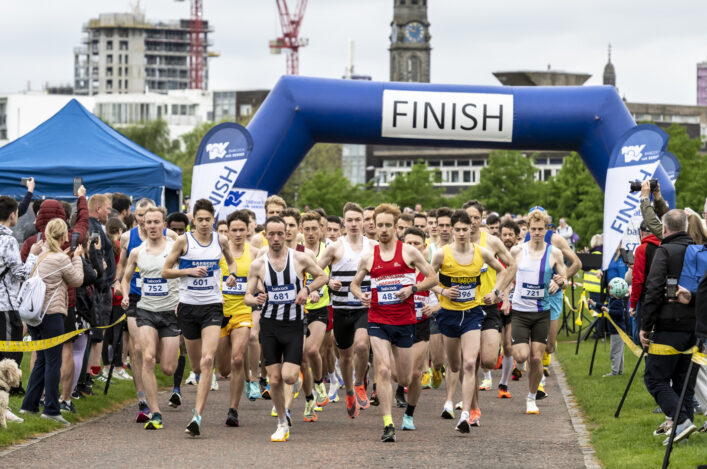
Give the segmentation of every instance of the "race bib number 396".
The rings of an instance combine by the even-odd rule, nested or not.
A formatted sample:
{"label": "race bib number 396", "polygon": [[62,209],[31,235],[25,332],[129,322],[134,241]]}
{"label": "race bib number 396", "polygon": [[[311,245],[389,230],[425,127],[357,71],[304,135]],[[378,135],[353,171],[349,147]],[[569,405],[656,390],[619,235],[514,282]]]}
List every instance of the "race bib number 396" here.
{"label": "race bib number 396", "polygon": [[475,300],[476,286],[476,282],[470,283],[452,283],[452,286],[458,286],[459,296],[455,299],[452,301],[459,302],[466,302]]}

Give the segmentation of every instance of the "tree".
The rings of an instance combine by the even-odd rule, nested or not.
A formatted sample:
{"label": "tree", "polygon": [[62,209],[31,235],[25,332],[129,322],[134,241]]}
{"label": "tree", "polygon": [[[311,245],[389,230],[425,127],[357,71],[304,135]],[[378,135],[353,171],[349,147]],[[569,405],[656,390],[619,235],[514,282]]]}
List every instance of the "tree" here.
{"label": "tree", "polygon": [[349,180],[345,177],[340,169],[317,171],[298,188],[298,206],[303,208],[306,204],[312,208],[322,207],[328,214],[337,215],[342,215],[342,209],[345,203],[350,201],[357,202],[363,206],[374,204],[378,196],[369,188],[358,185],[352,186]]}
{"label": "tree", "polygon": [[703,185],[707,179],[707,169],[705,157],[698,153],[701,143],[699,138],[690,139],[684,127],[674,124],[665,129],[669,136],[668,151],[672,152],[679,160],[681,167],[681,171],[675,185],[676,193],[676,207],[681,208],[689,207],[701,214],[707,193]]}
{"label": "tree", "polygon": [[418,203],[427,209],[439,207],[444,204],[444,188],[435,188],[434,185],[439,179],[439,171],[430,171],[423,160],[420,160],[412,167],[410,172],[406,172],[398,173],[392,181],[390,181],[388,188],[383,194],[386,201],[398,204],[399,207],[413,207]]}
{"label": "tree", "polygon": [[458,206],[470,199],[478,199],[488,208],[499,213],[523,213],[536,201],[540,191],[540,184],[534,180],[538,169],[533,165],[534,157],[525,157],[522,153],[515,151],[492,151],[489,157],[488,165],[480,171],[480,181],[477,185],[471,186],[456,197],[456,202]]}
{"label": "tree", "polygon": [[311,181],[316,172],[320,171],[332,173],[334,168],[341,168],[341,144],[330,144],[318,143],[310,150],[302,161],[289,178],[279,194],[290,206],[302,206],[303,208],[301,189],[304,185]]}

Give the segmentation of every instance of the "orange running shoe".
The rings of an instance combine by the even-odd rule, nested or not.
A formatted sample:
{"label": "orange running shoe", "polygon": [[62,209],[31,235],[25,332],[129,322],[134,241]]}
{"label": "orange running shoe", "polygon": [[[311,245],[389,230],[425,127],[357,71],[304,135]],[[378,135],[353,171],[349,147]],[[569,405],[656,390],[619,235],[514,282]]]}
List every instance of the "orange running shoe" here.
{"label": "orange running shoe", "polygon": [[499,384],[498,390],[499,390],[498,394],[498,398],[501,399],[508,399],[513,398],[511,394],[508,390],[507,385],[505,385]]}
{"label": "orange running shoe", "polygon": [[370,404],[364,384],[358,386],[354,386],[354,390],[357,403],[360,408],[365,410],[370,407]]}
{"label": "orange running shoe", "polygon": [[470,412],[469,424],[473,427],[480,427],[480,423],[481,413],[480,409],[472,409]]}
{"label": "orange running shoe", "polygon": [[501,369],[504,355],[501,352],[498,357],[496,365],[493,370],[497,370]]}
{"label": "orange running shoe", "polygon": [[346,401],[347,413],[349,417],[353,419],[359,415],[359,407],[355,395],[350,395],[346,394]]}

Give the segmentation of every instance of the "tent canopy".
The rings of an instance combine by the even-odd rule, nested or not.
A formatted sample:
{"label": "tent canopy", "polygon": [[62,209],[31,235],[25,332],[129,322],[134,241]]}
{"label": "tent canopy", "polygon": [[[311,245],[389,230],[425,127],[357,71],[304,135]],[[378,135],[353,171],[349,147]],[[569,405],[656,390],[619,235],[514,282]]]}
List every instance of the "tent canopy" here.
{"label": "tent canopy", "polygon": [[22,197],[27,189],[19,183],[22,177],[34,177],[36,181],[35,195],[66,199],[72,198],[73,177],[82,177],[89,195],[96,193],[120,192],[137,197],[150,197],[160,205],[164,190],[173,194],[182,188],[182,170],[124,137],[90,112],[77,101],[73,99],[52,117],[28,133],[0,149],[0,194]]}

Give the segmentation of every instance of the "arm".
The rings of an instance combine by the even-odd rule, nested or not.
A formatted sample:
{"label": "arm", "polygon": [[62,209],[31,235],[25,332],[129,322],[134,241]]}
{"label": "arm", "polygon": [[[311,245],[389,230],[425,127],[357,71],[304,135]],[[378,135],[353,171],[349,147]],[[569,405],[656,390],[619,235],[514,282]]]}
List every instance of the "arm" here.
{"label": "arm", "polygon": [[500,297],[500,291],[505,290],[509,282],[509,277],[507,274],[507,269],[499,262],[491,251],[485,248],[481,247],[482,258],[487,265],[496,271],[496,282],[494,286],[494,290],[486,295],[484,295],[484,303],[488,305],[497,303]]}
{"label": "arm", "polygon": [[[121,294],[122,290],[120,286],[120,283],[124,274],[128,256],[127,252],[129,241],[129,231],[125,231],[121,236],[120,241],[120,252],[118,265],[116,267],[116,274],[115,281],[117,282],[117,286],[114,282],[115,294]],[[126,290],[124,294],[127,295],[130,290]]]}
{"label": "arm", "polygon": [[656,250],[651,266],[650,271],[645,283],[645,296],[643,314],[643,323],[640,328],[647,332],[651,330],[655,324],[657,317],[664,302],[665,289],[668,266],[668,259],[666,249],[662,247]]}
{"label": "arm", "polygon": [[631,286],[632,286],[629,305],[630,305],[630,310],[634,312],[643,290],[643,285],[645,281],[645,276],[646,246],[643,244],[636,249],[634,257],[634,267],[633,269]]}
{"label": "arm", "polygon": [[361,283],[365,277],[368,273],[369,275],[372,262],[372,253],[370,252],[362,257],[356,274],[349,287],[349,291],[358,299],[361,301],[366,308],[370,307],[371,295],[370,291],[364,294],[361,289]]}
{"label": "arm", "polygon": [[551,253],[551,266],[556,270],[557,274],[553,278],[550,283],[548,290],[549,293],[554,295],[559,290],[563,287],[566,282],[567,278],[567,269],[565,265],[562,253],[557,250],[553,249]]}
{"label": "arm", "polygon": [[[435,294],[444,296],[453,299],[459,297],[459,290],[457,286],[451,287],[445,287],[440,282],[437,286],[431,289]],[[444,253],[442,249],[437,249],[434,253],[431,262],[431,267],[434,272],[439,272],[444,258]]]}
{"label": "arm", "polygon": [[707,274],[702,279],[699,285],[695,296],[696,330],[696,336],[704,341],[707,340]]}
{"label": "arm", "polygon": [[17,242],[14,237],[8,236],[4,236],[0,238],[5,246],[3,260],[5,267],[9,269],[8,275],[14,280],[21,282],[25,280],[29,277],[37,262],[37,259],[42,243],[28,244],[32,247],[28,250],[28,254],[25,262],[22,261]]}
{"label": "arm", "polygon": [[[122,278],[118,279],[121,283],[121,291],[128,292],[130,291],[130,283],[132,278],[132,274],[137,266],[137,252],[138,252],[135,248],[127,258],[125,263],[126,267],[125,273]],[[129,294],[124,294],[121,302],[121,306],[126,310],[129,306]]]}
{"label": "arm", "polygon": [[99,235],[101,243],[102,257],[106,264],[106,268],[103,274],[104,279],[111,283],[115,279],[116,271],[115,259],[113,251],[112,244],[108,236],[100,228]]}
{"label": "arm", "polygon": [[557,234],[553,234],[551,241],[552,245],[560,250],[564,258],[562,263],[564,264],[564,260],[569,260],[571,263],[566,272],[565,278],[568,279],[572,277],[580,270],[582,266],[581,262],[575,252],[571,248],[565,239]]}
{"label": "arm", "polygon": [[[425,276],[424,280],[420,283],[415,285],[417,291],[424,291],[430,289],[439,283],[438,274],[429,263],[427,263],[421,252],[411,246],[405,244],[403,247],[403,256],[405,261],[409,266],[418,270]],[[413,295],[413,285],[401,288],[396,294],[399,299],[404,300]]]}
{"label": "arm", "polygon": [[[333,263],[336,257],[338,247],[341,245],[338,241],[333,243],[326,247],[322,255],[317,262],[320,268],[324,269],[325,268]],[[329,279],[328,285],[332,290],[336,291],[340,290],[342,285],[340,280],[336,279]]]}
{"label": "arm", "polygon": [[237,265],[233,256],[230,250],[230,245],[226,236],[219,235],[219,240],[225,260],[228,265],[229,270],[230,274],[226,281],[226,286],[233,287],[236,283],[236,278],[235,272],[237,272]]}
{"label": "arm", "polygon": [[174,231],[170,229],[166,229],[165,236],[173,240],[175,240],[179,237],[178,236]]}
{"label": "arm", "polygon": [[199,277],[204,277],[208,270],[204,267],[196,267],[185,269],[174,268],[180,256],[185,252],[186,246],[186,235],[180,235],[175,242],[171,251],[166,259],[162,273],[162,277],[166,279],[174,279],[188,276]]}
{"label": "arm", "polygon": [[75,252],[75,254],[70,261],[72,265],[71,268],[69,268],[62,270],[62,278],[67,285],[73,287],[80,287],[83,283],[84,275],[82,257],[81,258],[82,250],[81,245]]}
{"label": "arm", "polygon": [[[27,211],[32,200],[34,187],[34,182],[33,178],[30,178],[30,182],[28,182],[28,191],[19,205],[18,210],[18,218],[23,216]],[[31,184],[31,189],[30,187]]]}
{"label": "arm", "polygon": [[642,198],[640,204],[641,213],[644,221],[647,227],[651,233],[655,235],[658,239],[662,240],[662,224],[661,220],[657,216],[653,206],[648,198]]}
{"label": "arm", "polygon": [[95,270],[97,277],[95,280],[95,285],[98,289],[102,290],[106,288],[106,284],[105,279],[103,265],[103,257],[99,253],[99,251],[92,244],[89,249],[89,255],[92,265]]}
{"label": "arm", "polygon": [[72,227],[71,232],[76,232],[80,233],[79,244],[83,243],[86,239],[89,228],[89,218],[87,206],[87,201],[85,195],[86,191],[85,187],[81,186],[78,191],[79,196],[77,203],[77,216],[75,225]]}
{"label": "arm", "polygon": [[261,257],[252,262],[251,267],[250,265],[247,281],[246,292],[244,299],[245,304],[251,307],[261,306],[265,303],[267,296],[264,292],[261,291],[256,294],[258,287],[262,281],[262,272],[264,265],[264,261]]}
{"label": "arm", "polygon": [[91,262],[90,262],[84,258],[82,259],[83,273],[84,277],[83,282],[81,286],[84,287],[91,285],[95,283],[97,279],[97,273],[93,266]]}

